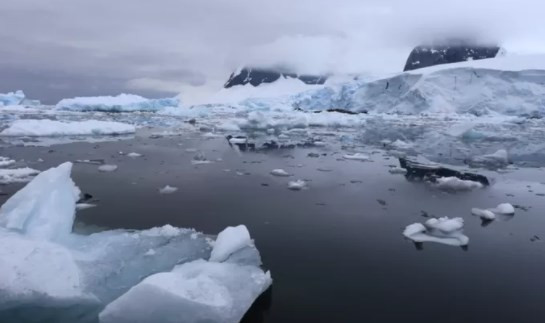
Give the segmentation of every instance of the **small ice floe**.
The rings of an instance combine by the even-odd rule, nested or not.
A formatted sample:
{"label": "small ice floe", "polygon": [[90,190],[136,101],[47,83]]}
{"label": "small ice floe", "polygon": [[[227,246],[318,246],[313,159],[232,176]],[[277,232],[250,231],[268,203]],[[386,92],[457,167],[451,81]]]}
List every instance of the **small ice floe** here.
{"label": "small ice floe", "polygon": [[98,170],[102,172],[112,172],[116,170],[117,170],[118,166],[113,164],[105,164],[98,167]]}
{"label": "small ice floe", "polygon": [[302,190],[306,188],[307,187],[307,183],[303,180],[297,180],[293,181],[290,181],[288,184],[288,189],[296,191]]}
{"label": "small ice floe", "polygon": [[143,155],[135,152],[131,152],[127,154],[128,157],[135,158],[140,157]]}
{"label": "small ice floe", "polygon": [[431,218],[422,224],[423,223],[415,223],[407,226],[403,232],[404,236],[416,243],[429,242],[434,242],[454,246],[466,246],[469,242],[469,238],[463,234],[464,219],[460,218],[453,218],[443,217],[441,218]]}
{"label": "small ice floe", "polygon": [[26,168],[8,169],[0,169],[0,184],[4,184],[17,183],[27,182],[33,179],[35,175],[39,174],[41,172],[32,168],[24,167]]}
{"label": "small ice floe", "polygon": [[194,156],[191,162],[194,165],[206,164],[210,164],[211,162],[212,161],[208,160],[202,152],[201,152]]}
{"label": "small ice floe", "polygon": [[472,208],[471,211],[472,214],[476,216],[479,216],[482,220],[491,221],[495,219],[496,218],[495,214],[491,210],[475,208]]}
{"label": "small ice floe", "polygon": [[322,141],[314,141],[313,144],[315,146],[322,147],[326,145],[326,143]]}
{"label": "small ice floe", "polygon": [[159,193],[162,194],[170,194],[175,192],[179,189],[177,187],[173,187],[171,186],[167,185],[164,187],[159,189]]}
{"label": "small ice floe", "polygon": [[401,168],[397,167],[393,167],[388,170],[390,174],[405,174],[407,173],[406,169]]}
{"label": "small ice floe", "polygon": [[15,160],[13,160],[9,158],[0,156],[0,167],[5,167],[15,163]]}
{"label": "small ice floe", "polygon": [[227,136],[228,142],[231,144],[246,144],[248,141],[247,137],[237,136],[238,137]]}
{"label": "small ice floe", "polygon": [[88,203],[77,203],[76,206],[76,210],[83,210],[95,207],[97,206],[96,204]]}
{"label": "small ice floe", "polygon": [[343,158],[349,160],[367,161],[371,161],[370,156],[362,153],[355,153],[353,154],[347,154],[343,155]]}
{"label": "small ice floe", "polygon": [[0,132],[0,136],[62,136],[85,135],[113,135],[130,134],[135,133],[136,129],[133,125],[117,122],[92,120],[68,122],[57,121],[45,119],[37,120],[25,119],[15,121],[7,128]]}
{"label": "small ice floe", "polygon": [[85,159],[81,160],[75,160],[74,163],[89,164],[97,165],[101,165],[105,163],[104,159]]}
{"label": "small ice floe", "polygon": [[456,177],[441,177],[436,179],[435,186],[436,187],[442,190],[457,191],[470,191],[470,190],[483,188],[483,184],[479,182],[468,180],[463,180]]}
{"label": "small ice floe", "polygon": [[272,174],[270,175],[282,177],[287,177],[291,175],[283,169],[273,169],[270,173]]}

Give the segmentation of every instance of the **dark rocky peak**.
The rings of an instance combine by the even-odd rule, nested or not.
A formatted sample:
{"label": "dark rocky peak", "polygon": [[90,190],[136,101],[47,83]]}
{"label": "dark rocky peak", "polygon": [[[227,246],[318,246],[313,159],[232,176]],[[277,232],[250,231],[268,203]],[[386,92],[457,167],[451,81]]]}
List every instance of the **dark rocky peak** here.
{"label": "dark rocky peak", "polygon": [[421,45],[413,49],[408,58],[403,71],[408,71],[436,65],[483,59],[492,58],[496,57],[500,51],[500,47],[497,46],[481,45],[470,42],[458,41],[451,41],[446,43],[431,45]]}
{"label": "dark rocky peak", "polygon": [[245,67],[231,74],[229,80],[225,83],[224,88],[229,88],[238,85],[243,85],[250,84],[253,86],[258,86],[264,83],[273,83],[282,77],[285,78],[296,78],[307,84],[315,85],[316,84],[324,84],[327,78],[326,76],[308,75],[286,72],[273,69],[257,68],[251,68]]}

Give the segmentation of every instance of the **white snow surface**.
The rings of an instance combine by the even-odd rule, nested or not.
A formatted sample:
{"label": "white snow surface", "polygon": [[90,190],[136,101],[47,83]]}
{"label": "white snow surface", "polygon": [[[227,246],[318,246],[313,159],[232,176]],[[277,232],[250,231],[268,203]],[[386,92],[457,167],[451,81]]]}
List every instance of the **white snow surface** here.
{"label": "white snow surface", "polygon": [[83,135],[111,135],[130,134],[135,132],[136,128],[132,125],[118,122],[93,120],[66,122],[43,119],[39,120],[24,119],[15,121],[7,128],[0,132],[0,136],[60,136]]}
{"label": "white snow surface", "polygon": [[259,267],[252,265],[241,265],[233,263],[220,263],[197,260],[178,266],[170,272],[156,274],[149,277],[107,306],[99,315],[100,323],[143,323],[147,322],[168,323],[181,322],[188,323],[211,322],[234,323],[239,322],[257,297],[271,285],[272,280],[269,272],[265,273]]}
{"label": "white snow surface", "polygon": [[79,97],[68,99],[63,99],[56,105],[56,109],[62,110],[85,111],[125,112],[142,111],[155,111],[167,107],[177,107],[181,104],[178,98],[149,99],[133,94],[120,94],[116,96]]}
{"label": "white snow surface", "polygon": [[40,173],[39,171],[28,167],[23,168],[7,169],[0,169],[0,184],[7,184],[14,183],[27,182],[31,180],[34,176]]}
{"label": "white snow surface", "polygon": [[463,228],[464,222],[462,218],[454,218],[450,219],[446,216],[441,218],[432,218],[428,220],[423,224],[419,223],[415,223],[407,226],[403,232],[403,235],[407,238],[415,242],[434,242],[454,246],[466,246],[469,242],[469,238],[463,234]]}
{"label": "white snow surface", "polygon": [[239,225],[235,227],[228,227],[218,234],[213,247],[209,261],[214,262],[222,262],[226,260],[230,255],[236,252],[245,247],[252,245],[252,241],[248,229],[243,225]]}
{"label": "white snow surface", "polygon": [[0,209],[0,227],[20,232],[29,237],[42,240],[63,240],[72,230],[72,225],[75,214],[75,206],[80,194],[80,190],[75,185],[70,176],[73,163],[67,162],[55,168],[49,169],[39,174],[28,184],[22,189],[13,195]]}

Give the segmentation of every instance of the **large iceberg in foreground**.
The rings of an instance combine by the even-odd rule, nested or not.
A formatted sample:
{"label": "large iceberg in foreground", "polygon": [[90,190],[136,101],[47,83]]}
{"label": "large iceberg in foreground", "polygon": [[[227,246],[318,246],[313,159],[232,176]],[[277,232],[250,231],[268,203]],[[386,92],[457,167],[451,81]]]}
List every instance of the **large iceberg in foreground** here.
{"label": "large iceberg in foreground", "polygon": [[[172,311],[186,309],[184,316],[177,316],[177,322],[192,322],[200,315],[199,309],[205,309],[204,315],[208,315],[207,298],[218,299],[211,304],[218,305],[219,322],[226,322],[243,315],[260,293],[270,285],[270,275],[259,268],[261,261],[257,249],[247,240],[235,250],[227,244],[229,257],[225,262],[219,263],[203,261],[211,256],[210,239],[194,230],[177,228],[167,225],[142,231],[114,230],[100,232],[85,236],[72,233],[75,205],[79,190],[70,178],[72,163],[66,163],[43,172],[6,202],[0,210],[0,288],[0,321],[20,321],[31,316],[30,321],[74,322],[76,317],[81,321],[96,321],[98,313],[110,302],[123,295],[109,307],[114,314],[121,305],[120,300],[129,301],[130,306],[144,310],[152,303],[150,297],[132,299],[133,292],[158,284],[157,291],[164,287],[161,283],[167,281],[170,289],[176,290],[175,295],[189,295],[188,298],[179,297],[169,298],[169,294],[162,294],[163,308]],[[146,316],[156,322],[161,321],[163,314],[151,311]],[[177,285],[179,281],[191,283]],[[151,314],[159,315],[156,321]],[[165,304],[171,304],[173,308],[167,308]],[[225,243],[216,243],[219,247]]]}
{"label": "large iceberg in foreground", "polygon": [[[248,232],[245,226],[228,227],[218,236],[209,262],[202,259],[176,266],[171,272],[155,274],[145,279],[109,305],[100,314],[100,323],[174,322],[194,323],[203,322],[211,322],[234,323],[239,322],[259,295],[263,293],[272,283],[270,272],[264,272],[260,269],[261,261],[256,251],[252,251]],[[220,260],[224,262],[215,262]]]}
{"label": "large iceberg in foreground", "polygon": [[0,132],[0,136],[59,136],[82,135],[118,135],[135,133],[136,129],[133,125],[117,122],[92,120],[68,122],[64,122],[45,119],[36,120],[26,119],[14,121],[9,127]]}
{"label": "large iceberg in foreground", "polygon": [[180,105],[180,100],[176,98],[148,99],[137,95],[129,94],[120,94],[116,96],[79,97],[61,100],[56,106],[57,109],[79,111],[96,111],[115,112],[148,111],[155,111],[165,107],[176,107]]}
{"label": "large iceberg in foreground", "polygon": [[18,105],[22,103],[25,98],[25,94],[20,90],[3,94],[0,93],[0,106]]}

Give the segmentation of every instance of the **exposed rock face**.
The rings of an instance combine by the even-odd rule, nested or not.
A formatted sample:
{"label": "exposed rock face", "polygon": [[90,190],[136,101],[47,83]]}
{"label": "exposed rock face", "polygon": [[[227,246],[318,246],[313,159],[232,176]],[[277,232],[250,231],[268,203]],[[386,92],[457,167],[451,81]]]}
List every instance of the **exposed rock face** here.
{"label": "exposed rock face", "polygon": [[224,86],[225,88],[229,88],[233,86],[250,84],[253,86],[258,86],[263,83],[273,83],[282,77],[287,78],[296,78],[307,84],[323,84],[327,78],[326,76],[305,75],[299,75],[294,73],[282,72],[270,69],[254,68],[244,68],[239,71],[232,73],[229,79]]}
{"label": "exposed rock face", "polygon": [[501,48],[497,46],[488,46],[464,44],[463,42],[457,42],[459,43],[446,45],[419,46],[413,49],[408,58],[403,71],[407,71],[436,65],[460,62],[471,60],[476,60],[496,57]]}

